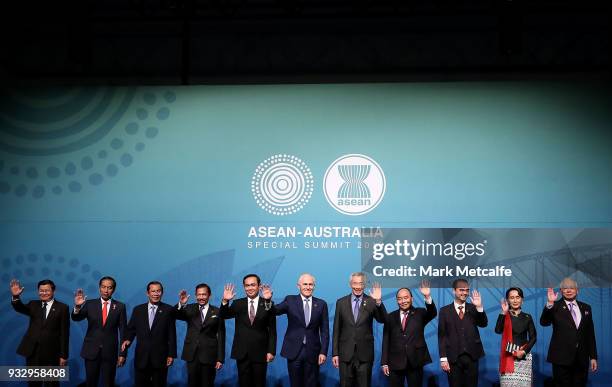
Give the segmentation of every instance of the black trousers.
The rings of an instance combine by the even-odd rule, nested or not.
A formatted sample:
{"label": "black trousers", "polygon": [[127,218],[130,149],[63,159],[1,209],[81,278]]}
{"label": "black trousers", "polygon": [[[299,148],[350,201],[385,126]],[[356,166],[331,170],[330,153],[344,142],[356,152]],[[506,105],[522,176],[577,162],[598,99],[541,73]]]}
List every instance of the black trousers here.
{"label": "black trousers", "polygon": [[479,363],[478,359],[474,360],[466,352],[465,354],[460,355],[455,362],[450,363],[450,371],[448,374],[449,387],[477,387],[478,383]]}
{"label": "black trousers", "polygon": [[98,387],[100,379],[102,387],[113,387],[115,384],[115,379],[117,362],[117,358],[102,358],[100,352],[95,360],[85,359],[86,383],[87,387]]}
{"label": "black trousers", "polygon": [[[59,366],[59,356],[58,354],[57,359],[54,360],[45,358],[40,356],[38,352],[38,345],[34,351],[32,355],[26,358],[26,366]],[[28,384],[29,387],[38,387],[45,386],[54,387],[59,386],[59,381],[44,381],[46,382],[38,381],[29,381]]]}
{"label": "black trousers", "polygon": [[267,362],[254,362],[250,360],[246,357],[245,359],[237,360],[237,364],[239,383],[240,387],[266,387]]}
{"label": "black trousers", "polygon": [[583,387],[587,384],[589,364],[589,360],[583,361],[579,361],[575,359],[572,365],[567,366],[555,364],[552,365],[554,385],[558,387]]}
{"label": "black trousers", "polygon": [[216,376],[216,370],[214,364],[207,364],[201,363],[198,359],[192,360],[194,361],[187,362],[188,378],[188,387],[213,387]]}
{"label": "black trousers", "polygon": [[370,387],[371,385],[372,368],[373,362],[361,362],[354,357],[350,362],[340,361],[339,369],[340,377],[340,387],[351,387],[355,386],[360,387]]}
{"label": "black trousers", "polygon": [[167,379],[168,367],[165,366],[161,367],[155,367],[149,363],[146,367],[142,368],[134,367],[135,373],[135,387],[165,387],[167,383]]}
{"label": "black trousers", "polygon": [[402,387],[405,385],[404,382],[407,381],[409,387],[422,387],[423,383],[423,367],[418,367],[414,368],[407,364],[406,368],[397,370],[390,370],[389,379],[389,385],[392,387]]}
{"label": "black trousers", "polygon": [[318,358],[313,363],[311,359],[306,359],[305,345],[302,346],[296,358],[292,360],[287,359],[287,366],[289,377],[291,387],[318,387],[319,371]]}

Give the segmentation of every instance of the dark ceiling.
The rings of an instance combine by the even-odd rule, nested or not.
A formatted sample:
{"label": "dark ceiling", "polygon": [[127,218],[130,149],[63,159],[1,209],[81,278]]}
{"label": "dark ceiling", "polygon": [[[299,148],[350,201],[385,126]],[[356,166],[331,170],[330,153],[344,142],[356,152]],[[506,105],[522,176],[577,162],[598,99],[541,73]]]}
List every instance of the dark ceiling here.
{"label": "dark ceiling", "polygon": [[610,79],[610,12],[603,1],[541,1],[351,0],[308,1],[292,0],[209,0],[191,1],[107,0],[36,3],[20,1],[16,10],[2,13],[3,52],[0,73],[5,81],[21,83],[169,84],[434,80],[543,79]]}

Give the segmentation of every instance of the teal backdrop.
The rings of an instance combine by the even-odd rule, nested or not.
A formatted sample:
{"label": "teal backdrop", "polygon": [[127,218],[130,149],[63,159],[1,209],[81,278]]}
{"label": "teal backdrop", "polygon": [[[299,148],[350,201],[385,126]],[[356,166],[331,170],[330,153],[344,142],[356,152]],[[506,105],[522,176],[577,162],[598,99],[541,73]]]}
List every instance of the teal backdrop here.
{"label": "teal backdrop", "polygon": [[[175,304],[179,290],[185,288],[193,295],[196,282],[208,282],[213,289],[212,303],[218,306],[223,285],[229,281],[239,285],[244,273],[256,272],[273,287],[275,300],[297,292],[295,284],[301,272],[311,272],[317,279],[316,295],[328,301],[332,320],[335,300],[349,292],[348,275],[361,267],[358,237],[315,238],[311,241],[350,241],[351,247],[304,247],[304,238],[257,238],[249,235],[250,227],[317,227],[321,226],[435,228],[612,228],[612,95],[603,85],[579,83],[467,82],[460,83],[358,84],[159,87],[86,87],[4,90],[0,97],[0,280],[2,284],[0,311],[0,365],[25,364],[15,352],[28,320],[11,309],[8,285],[16,277],[25,285],[24,299],[35,298],[36,281],[50,277],[58,286],[56,298],[71,305],[74,289],[83,287],[90,298],[97,296],[97,279],[106,274],[118,279],[116,298],[127,303],[129,309],[146,301],[145,283],[156,278],[165,284],[164,301]],[[386,191],[377,208],[355,217],[338,212],[326,201],[322,178],[333,161],[346,154],[363,154],[378,162],[386,178]],[[275,154],[299,157],[312,176],[312,192],[297,211],[280,217],[265,210],[254,199],[252,184],[257,167]],[[611,375],[612,294],[609,288],[582,289],[579,298],[593,305],[601,369],[590,377],[591,386],[608,386]],[[481,386],[496,383],[500,336],[492,332],[504,289],[482,289],[490,325],[481,331],[487,357],[481,361]],[[84,381],[84,368],[79,353],[86,324],[71,322],[70,385]],[[552,371],[545,359],[551,329],[538,327],[538,341],[534,350],[536,384],[541,386]],[[546,289],[526,288],[525,310],[538,317],[545,302]],[[289,385],[285,361],[279,355],[269,367],[269,385]],[[236,385],[236,366],[229,358],[217,377],[219,385]],[[178,359],[169,373],[172,385],[186,385],[186,366]],[[328,361],[322,368],[321,383],[326,386],[338,385],[338,373]],[[438,358],[435,319],[426,330],[431,357]],[[424,369],[431,381],[448,385],[435,360]],[[118,372],[119,385],[132,385],[132,352],[128,366]],[[438,307],[451,302],[451,292],[445,288],[432,291]],[[384,289],[384,300],[389,311],[396,309],[393,289]],[[248,245],[257,241],[290,242],[273,249]],[[377,358],[379,364],[382,325],[375,325]],[[279,350],[286,324],[286,317],[278,317]],[[372,377],[376,386],[387,383],[376,366]],[[177,325],[180,350],[186,329],[181,321]],[[233,321],[228,321],[228,355],[233,333]]]}

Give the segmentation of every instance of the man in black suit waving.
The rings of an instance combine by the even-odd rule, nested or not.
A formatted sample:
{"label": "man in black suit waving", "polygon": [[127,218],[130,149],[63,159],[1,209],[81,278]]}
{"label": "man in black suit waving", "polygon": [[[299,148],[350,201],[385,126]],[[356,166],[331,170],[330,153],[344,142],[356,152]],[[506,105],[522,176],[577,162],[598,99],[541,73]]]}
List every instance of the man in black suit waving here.
{"label": "man in black suit waving", "polygon": [[147,284],[147,292],[148,302],[137,306],[133,309],[127,330],[127,334],[120,349],[124,353],[136,337],[137,341],[134,362],[135,374],[135,386],[140,387],[161,387],[166,386],[168,369],[176,356],[176,333],[174,312],[175,308],[161,301],[163,294],[163,285],[157,281],[152,281]]}
{"label": "man in black suit waving", "polygon": [[197,284],[195,289],[197,304],[186,305],[189,297],[186,290],[181,290],[177,307],[177,319],[187,322],[187,331],[181,358],[187,362],[188,378],[188,387],[213,387],[217,371],[222,368],[225,356],[225,321],[220,318],[219,309],[209,304],[211,293],[210,287],[206,283]]}
{"label": "man in black suit waving", "polygon": [[[24,305],[20,298],[24,289],[17,280],[13,279],[10,283],[12,298],[11,304],[14,310],[29,317],[29,326],[17,350],[18,354],[26,357],[26,366],[63,366],[67,365],[69,345],[69,311],[67,305],[54,299],[55,285],[50,279],[43,280],[38,283],[39,300],[33,300]],[[40,386],[42,382],[29,382],[29,386]],[[45,382],[46,385],[59,386],[59,382]]]}
{"label": "man in black suit waving", "polygon": [[231,357],[237,361],[239,383],[241,387],[251,386],[256,387],[262,387],[266,386],[267,363],[273,361],[276,348],[276,317],[270,310],[271,305],[258,295],[261,288],[261,279],[255,274],[247,274],[243,279],[243,286],[247,297],[235,300],[230,306],[228,302],[236,296],[233,284],[229,284],[225,286],[220,314],[224,319],[235,318],[235,331],[232,348]]}
{"label": "man in black suit waving", "polygon": [[396,296],[399,309],[387,315],[384,327],[381,363],[383,373],[390,377],[389,382],[391,387],[404,386],[404,380],[408,380],[408,385],[414,387],[421,387],[423,382],[423,366],[432,362],[425,340],[424,333],[425,326],[438,314],[431,295],[429,284],[426,280],[421,283],[420,291],[425,300],[425,308],[414,308],[412,293],[407,287],[398,289]]}
{"label": "man in black suit waving", "polygon": [[484,352],[479,333],[478,327],[487,327],[488,321],[479,292],[475,289],[472,293],[471,303],[466,302],[470,291],[468,281],[464,279],[458,279],[453,282],[454,303],[440,308],[438,331],[438,338],[441,367],[447,374],[450,387],[477,387],[478,381],[479,359],[484,356]]}
{"label": "man in black suit waving", "polygon": [[112,277],[107,276],[100,278],[99,285],[100,298],[88,301],[82,289],[77,289],[74,301],[75,305],[71,316],[73,321],[81,321],[86,319],[88,323],[86,335],[82,346],[81,355],[85,360],[86,382],[88,387],[97,387],[100,377],[104,387],[110,387],[114,386],[116,367],[122,367],[125,362],[126,352],[119,353],[120,338],[126,337],[127,321],[125,304],[112,298],[113,293],[116,289],[116,282]]}
{"label": "man in black suit waving", "polygon": [[371,383],[371,374],[374,357],[373,319],[384,324],[386,314],[386,310],[382,300],[381,285],[374,283],[370,292],[370,296],[364,294],[365,285],[367,280],[366,274],[362,272],[351,273],[349,284],[352,290],[351,294],[337,300],[336,304],[334,321],[333,338],[332,363],[334,367],[339,368],[340,378],[340,386],[349,387],[355,384],[360,387],[369,387]]}
{"label": "man in black suit waving", "polygon": [[557,302],[558,294],[552,288],[548,288],[547,303],[541,315],[540,324],[544,326],[554,326],[548,352],[547,361],[552,363],[554,381],[556,386],[586,386],[588,377],[588,369],[594,372],[598,369],[596,343],[592,313],[590,305],[576,300],[578,289],[577,282],[570,278],[564,278],[560,285],[562,298]]}

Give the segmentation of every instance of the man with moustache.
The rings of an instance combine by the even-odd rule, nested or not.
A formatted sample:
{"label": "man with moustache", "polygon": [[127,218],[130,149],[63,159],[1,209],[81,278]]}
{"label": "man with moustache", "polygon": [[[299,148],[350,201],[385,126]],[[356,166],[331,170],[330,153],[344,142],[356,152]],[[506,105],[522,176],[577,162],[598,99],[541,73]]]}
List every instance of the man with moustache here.
{"label": "man with moustache", "polygon": [[176,333],[174,311],[174,307],[165,303],[161,302],[163,294],[163,285],[158,281],[152,281],[147,284],[147,293],[148,302],[137,306],[133,309],[127,330],[127,334],[120,349],[124,353],[136,337],[136,344],[134,364],[135,374],[135,386],[140,387],[166,387],[168,370],[176,356]]}
{"label": "man with moustache", "polygon": [[[69,307],[54,298],[55,286],[54,282],[48,279],[43,280],[37,283],[39,300],[33,300],[25,304],[20,299],[24,289],[18,280],[14,279],[9,283],[12,296],[11,304],[14,310],[29,317],[29,325],[17,349],[17,354],[26,357],[26,366],[66,366],[69,352]],[[50,382],[30,381],[28,386],[59,386],[59,381]]]}
{"label": "man with moustache", "polygon": [[470,303],[466,302],[470,291],[468,281],[464,279],[456,279],[453,283],[454,302],[441,308],[439,317],[438,336],[440,359],[441,367],[447,374],[450,387],[477,387],[478,381],[479,359],[484,356],[484,352],[479,333],[478,327],[485,328],[488,323],[487,315],[484,311],[480,294],[477,290],[473,290]]}
{"label": "man with moustache", "polygon": [[111,297],[116,289],[116,282],[111,276],[104,276],[99,281],[99,289],[100,297],[89,301],[81,288],[75,291],[74,308],[71,316],[73,321],[81,321],[86,319],[88,323],[86,335],[82,346],[81,355],[85,360],[86,381],[87,387],[97,387],[100,379],[104,387],[110,387],[114,386],[116,367],[123,367],[127,354],[123,351],[119,352],[119,339],[126,337],[127,319],[125,304]]}
{"label": "man with moustache", "polygon": [[271,305],[265,302],[259,295],[261,287],[261,279],[255,274],[247,274],[243,279],[243,285],[246,297],[235,300],[230,306],[229,301],[235,297],[235,289],[233,284],[227,284],[224,290],[220,314],[225,319],[235,318],[235,332],[232,347],[231,357],[237,361],[239,384],[242,387],[262,387],[266,386],[267,363],[273,361],[276,347],[276,317],[270,310]]}
{"label": "man with moustache", "polygon": [[586,386],[588,377],[588,371],[596,372],[598,368],[596,343],[591,305],[576,300],[578,293],[578,285],[572,278],[566,278],[561,281],[560,286],[562,298],[557,301],[559,294],[551,288],[548,289],[546,306],[542,312],[540,322],[542,326],[554,326],[548,352],[547,361],[552,363],[553,377],[556,386],[560,387],[571,386]]}
{"label": "man with moustache", "polygon": [[389,377],[389,386],[394,387],[402,387],[406,379],[410,387],[420,387],[423,383],[423,366],[432,362],[425,340],[424,334],[425,326],[438,314],[432,298],[428,281],[423,281],[419,289],[425,300],[425,308],[414,308],[411,289],[406,288],[397,289],[396,298],[399,309],[387,315],[384,327],[381,362],[383,373]]}
{"label": "man with moustache", "polygon": [[187,331],[181,358],[187,362],[188,382],[188,387],[213,387],[217,371],[222,368],[225,356],[225,322],[220,317],[219,308],[208,304],[211,293],[210,287],[203,282],[195,286],[196,299],[197,303],[186,305],[189,297],[186,290],[181,290],[177,307],[177,319],[187,322]]}
{"label": "man with moustache", "polygon": [[[291,387],[317,387],[319,383],[319,368],[326,360],[329,342],[329,325],[327,304],[324,300],[314,297],[315,279],[311,274],[305,273],[298,278],[297,285],[300,294],[286,296],[284,300],[277,305],[272,305],[271,311],[276,315],[287,314],[288,324],[281,351],[281,355],[287,359],[287,366]],[[267,286],[263,286],[262,297],[269,302],[272,296],[272,290]]]}
{"label": "man with moustache", "polygon": [[381,298],[382,293],[380,284],[374,283],[369,296],[364,293],[367,278],[365,273],[361,272],[351,273],[349,281],[352,293],[337,300],[336,305],[334,322],[333,341],[332,363],[335,368],[339,368],[341,387],[349,387],[355,385],[362,387],[369,387],[371,383],[371,374],[374,358],[374,347],[373,324],[374,319],[380,323],[385,323],[386,310]]}

